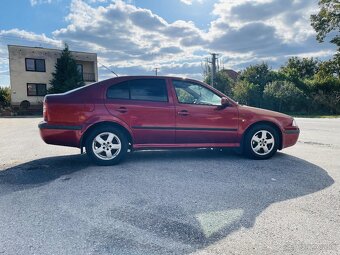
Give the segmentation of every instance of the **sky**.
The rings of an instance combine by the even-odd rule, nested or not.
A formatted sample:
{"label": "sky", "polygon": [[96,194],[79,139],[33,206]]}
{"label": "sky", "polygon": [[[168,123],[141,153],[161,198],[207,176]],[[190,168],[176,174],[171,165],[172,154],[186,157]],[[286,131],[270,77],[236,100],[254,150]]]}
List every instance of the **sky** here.
{"label": "sky", "polygon": [[70,50],[94,52],[98,54],[99,81],[114,76],[103,65],[121,75],[153,75],[157,66],[159,75],[169,75],[187,77],[202,80],[203,64],[212,52],[218,53],[220,67],[229,68],[239,71],[250,65],[265,62],[273,69],[280,68],[290,56],[313,57],[323,60],[331,58],[335,50],[334,46],[326,42],[321,44],[316,41],[315,32],[310,25],[310,15],[318,12],[317,0],[158,0],[1,0],[0,5],[0,86],[9,86],[8,55],[7,44],[63,49],[64,43],[69,45]]}

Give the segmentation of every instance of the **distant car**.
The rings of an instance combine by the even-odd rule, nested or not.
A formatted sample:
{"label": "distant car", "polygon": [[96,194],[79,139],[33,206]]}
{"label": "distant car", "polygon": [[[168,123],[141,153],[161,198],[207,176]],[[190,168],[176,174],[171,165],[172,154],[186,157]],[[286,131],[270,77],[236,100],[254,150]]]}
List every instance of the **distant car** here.
{"label": "distant car", "polygon": [[42,139],[49,144],[77,147],[83,150],[85,148],[88,155],[94,162],[100,165],[114,165],[124,158],[129,149],[134,150],[168,148],[215,148],[236,147],[241,148],[245,155],[255,159],[267,159],[273,156],[277,151],[296,144],[299,134],[299,130],[293,118],[287,115],[276,112],[240,105],[222,93],[208,85],[195,80],[172,77],[148,76],[128,76],[105,80],[61,94],[47,95],[44,100],[44,121],[39,124],[40,132]]}

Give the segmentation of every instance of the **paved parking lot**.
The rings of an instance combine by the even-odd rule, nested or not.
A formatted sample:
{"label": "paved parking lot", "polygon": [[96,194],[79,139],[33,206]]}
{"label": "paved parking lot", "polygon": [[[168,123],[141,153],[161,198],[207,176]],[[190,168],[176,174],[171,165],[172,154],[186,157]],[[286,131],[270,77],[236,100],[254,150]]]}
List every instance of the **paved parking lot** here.
{"label": "paved parking lot", "polygon": [[278,153],[272,160],[260,161],[248,160],[231,152],[204,150],[137,152],[128,156],[127,160],[118,166],[104,167],[93,166],[84,155],[79,155],[78,149],[46,145],[40,139],[37,127],[40,118],[19,118],[7,119],[1,118],[0,123],[0,190],[0,254],[212,254],[340,254],[340,119],[297,119],[302,131],[298,145]]}

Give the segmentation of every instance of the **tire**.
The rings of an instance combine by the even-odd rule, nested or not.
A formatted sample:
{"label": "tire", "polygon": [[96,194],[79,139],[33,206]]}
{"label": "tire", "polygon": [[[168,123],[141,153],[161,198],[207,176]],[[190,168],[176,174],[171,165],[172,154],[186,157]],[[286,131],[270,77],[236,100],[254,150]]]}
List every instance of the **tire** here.
{"label": "tire", "polygon": [[95,164],[105,166],[118,164],[121,160],[122,161],[127,153],[128,147],[128,142],[126,137],[122,131],[114,127],[110,126],[103,126],[97,128],[90,133],[86,140],[86,152],[89,157]]}
{"label": "tire", "polygon": [[244,152],[247,157],[254,159],[268,159],[272,157],[277,151],[279,144],[280,140],[279,135],[276,129],[268,125],[263,124],[259,124],[251,128],[246,134],[244,140]]}

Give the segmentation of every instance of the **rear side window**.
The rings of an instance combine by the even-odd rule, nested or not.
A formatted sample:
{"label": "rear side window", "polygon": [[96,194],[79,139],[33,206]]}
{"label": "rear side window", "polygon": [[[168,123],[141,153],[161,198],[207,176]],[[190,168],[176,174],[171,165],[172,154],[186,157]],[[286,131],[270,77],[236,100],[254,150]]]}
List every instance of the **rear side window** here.
{"label": "rear side window", "polygon": [[163,102],[167,102],[168,100],[167,90],[166,83],[164,79],[139,79],[137,80],[133,80],[124,82],[110,87],[107,92],[107,97],[111,99],[124,99],[150,101]]}
{"label": "rear side window", "polygon": [[129,82],[130,86],[129,85],[130,89],[131,100],[136,100],[157,101],[164,102],[168,101],[166,85],[165,80],[161,79],[142,79],[140,80],[133,80]]}
{"label": "rear side window", "polygon": [[128,82],[124,82],[119,84],[111,86],[108,90],[107,93],[107,98],[114,99],[128,99],[130,98],[129,93],[130,93],[129,90]]}

